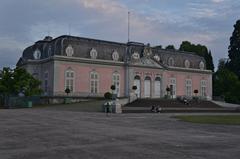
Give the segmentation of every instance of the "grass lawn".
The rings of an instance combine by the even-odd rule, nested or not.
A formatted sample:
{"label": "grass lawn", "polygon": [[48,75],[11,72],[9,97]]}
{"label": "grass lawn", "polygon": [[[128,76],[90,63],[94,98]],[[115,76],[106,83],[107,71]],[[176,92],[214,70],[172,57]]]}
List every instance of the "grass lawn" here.
{"label": "grass lawn", "polygon": [[90,112],[102,112],[102,106],[105,101],[106,100],[95,100],[91,101],[86,101],[77,103],[63,104],[54,104],[34,106],[32,107],[37,109],[41,108],[53,110],[62,110],[73,111]]}
{"label": "grass lawn", "polygon": [[179,115],[174,117],[183,121],[196,123],[211,124],[217,124],[234,125],[240,125],[240,115]]}

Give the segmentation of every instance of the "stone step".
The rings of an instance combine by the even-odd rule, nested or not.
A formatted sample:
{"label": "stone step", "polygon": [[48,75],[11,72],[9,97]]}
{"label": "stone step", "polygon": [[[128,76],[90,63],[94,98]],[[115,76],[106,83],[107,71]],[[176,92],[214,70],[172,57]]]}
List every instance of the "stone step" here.
{"label": "stone step", "polygon": [[[203,112],[210,113],[231,113],[239,113],[240,111],[240,110],[235,109],[223,108],[162,108],[160,113],[199,113]],[[132,108],[127,107],[127,108],[124,107],[122,111],[124,113],[153,113],[155,112],[151,112],[150,108],[147,109],[147,108],[138,107]]]}

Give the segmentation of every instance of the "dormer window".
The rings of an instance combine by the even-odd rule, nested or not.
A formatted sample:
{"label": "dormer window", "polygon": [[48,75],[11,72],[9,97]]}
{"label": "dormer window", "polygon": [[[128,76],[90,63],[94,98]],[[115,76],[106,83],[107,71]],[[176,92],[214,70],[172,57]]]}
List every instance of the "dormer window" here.
{"label": "dormer window", "polygon": [[69,44],[65,51],[67,56],[70,57],[72,57],[74,53],[74,51],[73,47],[70,45]]}
{"label": "dormer window", "polygon": [[96,49],[92,48],[90,52],[90,56],[92,59],[96,59],[98,54]]}
{"label": "dormer window", "polygon": [[199,66],[200,70],[204,70],[205,66],[204,62],[202,60],[199,64]]}
{"label": "dormer window", "polygon": [[119,59],[119,55],[117,51],[114,51],[112,54],[112,58],[114,61],[118,61]]}
{"label": "dormer window", "polygon": [[168,61],[168,65],[170,66],[174,66],[174,60],[171,56]]}
{"label": "dormer window", "polygon": [[190,66],[190,61],[189,60],[185,60],[184,64],[185,66],[185,68],[189,68]]}
{"label": "dormer window", "polygon": [[39,60],[41,57],[41,51],[38,49],[36,49],[33,54],[33,56],[35,60]]}

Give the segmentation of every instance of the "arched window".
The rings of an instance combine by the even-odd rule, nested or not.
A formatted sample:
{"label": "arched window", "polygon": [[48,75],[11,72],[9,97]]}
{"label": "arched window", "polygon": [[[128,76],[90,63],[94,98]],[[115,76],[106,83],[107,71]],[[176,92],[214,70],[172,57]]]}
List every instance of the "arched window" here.
{"label": "arched window", "polygon": [[171,56],[168,61],[168,65],[170,66],[174,66],[174,60]]}
{"label": "arched window", "polygon": [[99,77],[98,73],[94,71],[95,72],[91,72],[90,75],[90,92],[93,93],[98,93],[99,91]]}
{"label": "arched window", "polygon": [[112,80],[112,84],[115,85],[116,89],[115,92],[119,98],[120,94],[120,74],[116,72],[114,74],[113,72]]}
{"label": "arched window", "polygon": [[161,96],[161,78],[160,77],[156,77],[155,79],[154,86],[154,93],[155,97],[160,98]]}
{"label": "arched window", "polygon": [[139,97],[141,96],[141,83],[140,76],[136,75],[134,78],[134,86],[138,87],[137,88],[135,91],[135,92],[138,98]]}
{"label": "arched window", "polygon": [[70,69],[66,71],[65,74],[65,91],[68,87],[69,88],[71,93],[72,92],[74,91],[74,71]]}
{"label": "arched window", "polygon": [[146,98],[150,98],[151,96],[151,78],[148,76],[146,76],[144,82],[144,97]]}

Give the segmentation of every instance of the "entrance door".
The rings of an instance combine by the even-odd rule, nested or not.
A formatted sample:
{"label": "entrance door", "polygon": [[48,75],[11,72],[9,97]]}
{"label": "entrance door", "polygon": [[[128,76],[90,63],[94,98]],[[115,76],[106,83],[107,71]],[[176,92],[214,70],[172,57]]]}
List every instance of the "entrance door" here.
{"label": "entrance door", "polygon": [[155,78],[157,79],[155,79],[154,88],[154,94],[156,98],[160,98],[161,96],[161,84],[160,79]]}
{"label": "entrance door", "polygon": [[136,93],[138,98],[140,98],[141,88],[140,79],[134,79],[134,86],[137,86],[137,90],[136,88],[135,92]]}
{"label": "entrance door", "polygon": [[144,97],[146,98],[150,98],[151,92],[151,82],[150,78],[147,78],[146,76],[144,83]]}

